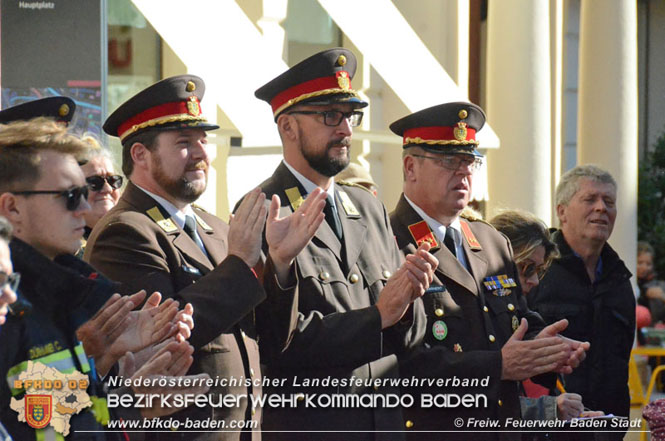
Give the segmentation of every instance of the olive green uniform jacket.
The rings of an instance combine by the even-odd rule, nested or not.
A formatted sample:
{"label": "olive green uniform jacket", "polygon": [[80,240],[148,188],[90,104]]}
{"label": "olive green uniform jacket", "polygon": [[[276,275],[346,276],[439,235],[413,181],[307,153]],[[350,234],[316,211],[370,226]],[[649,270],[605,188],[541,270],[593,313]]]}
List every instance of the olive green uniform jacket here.
{"label": "olive green uniform jacket", "polygon": [[[227,237],[228,227],[222,220],[194,207],[197,218],[197,231],[207,251],[207,257],[191,238],[171,220],[163,217],[169,215],[147,194],[130,182],[118,203],[93,229],[86,246],[85,259],[110,279],[123,283],[130,293],[144,288],[149,294],[157,290],[166,298],[175,298],[183,307],[188,301],[194,305],[194,326],[189,342],[195,347],[194,360],[190,373],[206,372],[214,379],[218,377],[242,382],[246,379],[260,380],[260,371],[257,335],[253,320],[252,310],[265,298],[265,293],[252,270],[237,256],[227,256]],[[196,409],[194,405],[184,412],[192,419],[203,420],[209,417],[231,421],[253,420],[260,423],[261,407],[252,409],[250,395],[259,396],[262,388],[252,386],[251,381],[249,386],[227,387],[212,387],[208,393],[216,397],[220,394],[246,395],[239,406]],[[222,440],[261,439],[258,429],[253,431],[182,434],[183,439],[218,439]]]}

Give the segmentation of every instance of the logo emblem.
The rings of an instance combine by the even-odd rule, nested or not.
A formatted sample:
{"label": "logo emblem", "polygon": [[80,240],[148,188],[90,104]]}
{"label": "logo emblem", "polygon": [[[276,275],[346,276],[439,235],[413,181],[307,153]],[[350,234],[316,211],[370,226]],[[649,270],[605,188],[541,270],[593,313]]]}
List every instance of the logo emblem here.
{"label": "logo emblem", "polygon": [[48,395],[25,395],[25,411],[26,421],[30,427],[37,429],[45,428],[50,422],[52,414],[52,396]]}
{"label": "logo emblem", "polygon": [[447,336],[448,330],[447,326],[444,321],[438,320],[433,324],[432,331],[433,335],[436,339],[440,341],[444,340]]}
{"label": "logo emblem", "polygon": [[336,73],[336,75],[339,87],[344,90],[349,90],[350,88],[350,79],[348,73],[345,71],[340,71]]}
{"label": "logo emblem", "polygon": [[200,104],[199,106],[198,98],[195,96],[191,96],[187,102],[187,109],[189,114],[193,116],[199,116],[201,113]]}
{"label": "logo emblem", "polygon": [[457,127],[453,130],[456,140],[461,141],[465,141],[467,137],[467,124],[463,122],[457,122]]}

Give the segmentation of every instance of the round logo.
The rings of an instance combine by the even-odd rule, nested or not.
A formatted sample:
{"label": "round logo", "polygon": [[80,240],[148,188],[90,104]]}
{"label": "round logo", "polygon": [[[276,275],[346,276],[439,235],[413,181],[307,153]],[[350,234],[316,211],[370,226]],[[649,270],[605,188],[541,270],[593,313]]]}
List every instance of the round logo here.
{"label": "round logo", "polygon": [[443,322],[443,321],[439,320],[433,324],[432,331],[433,335],[436,339],[440,341],[445,339],[447,335],[448,331],[447,325]]}

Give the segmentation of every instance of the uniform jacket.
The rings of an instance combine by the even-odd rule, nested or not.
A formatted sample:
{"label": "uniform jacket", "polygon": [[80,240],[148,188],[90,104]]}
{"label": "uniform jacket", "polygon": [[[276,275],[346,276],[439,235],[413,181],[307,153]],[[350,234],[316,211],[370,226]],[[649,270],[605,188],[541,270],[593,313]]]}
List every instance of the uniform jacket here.
{"label": "uniform jacket", "polygon": [[628,363],[635,333],[635,299],[630,281],[631,274],[614,250],[606,243],[601,253],[602,273],[595,282],[591,283],[581,258],[576,256],[566,241],[561,231],[556,231],[553,237],[559,248],[562,257],[555,260],[538,286],[531,291],[528,297],[530,306],[539,311],[548,323],[564,318],[568,319],[570,326],[562,333],[570,338],[591,342],[591,347],[581,365],[570,375],[565,376],[566,391],[581,394],[586,407],[623,416],[629,416],[630,401],[628,386]]}
{"label": "uniform jacket", "polygon": [[[505,290],[489,289],[484,284],[487,277],[505,275],[518,285],[518,277],[509,242],[506,237],[484,222],[461,219],[463,230],[467,226],[472,234],[463,234],[463,246],[471,272],[467,271],[450,251],[440,242],[430,251],[440,261],[432,284],[446,287],[442,292],[427,294],[414,302],[414,317],[417,339],[421,344],[400,360],[401,376],[425,378],[489,378],[489,387],[468,387],[426,388],[404,391],[415,394],[485,394],[489,405],[485,408],[423,408],[415,405],[403,411],[413,434],[407,437],[414,440],[441,439],[442,433],[418,433],[414,431],[459,430],[454,424],[455,417],[503,420],[508,417],[520,419],[519,384],[513,381],[501,381],[502,362],[500,350],[524,316],[529,322],[530,336],[543,328],[542,318],[528,310],[519,285]],[[390,216],[398,245],[405,255],[416,251],[418,234],[412,235],[409,226],[418,224],[428,232],[429,228],[402,195],[395,209]],[[480,433],[446,433],[446,439],[485,439]],[[517,438],[517,433],[502,433],[501,438]],[[485,438],[493,439],[494,434],[486,433]],[[463,427],[467,430],[480,430],[472,427]]]}
{"label": "uniform jacket", "polygon": [[[65,373],[75,369],[89,376],[90,386],[86,392],[91,396],[101,396],[103,386],[92,373],[90,363],[75,335],[75,330],[92,316],[114,292],[115,286],[102,278],[89,275],[93,272],[91,268],[72,256],[61,256],[60,264],[52,261],[21,240],[15,238],[10,245],[14,270],[22,275],[19,289],[20,297],[30,302],[31,310],[20,317],[9,315],[5,324],[0,329],[0,373],[2,377],[0,384],[0,413],[2,423],[15,440],[29,441],[38,439],[36,431],[23,422],[18,422],[18,414],[9,407],[11,397],[21,400],[25,391],[13,389],[14,382],[27,367],[27,361],[39,362]],[[70,432],[65,440],[94,440],[119,439],[119,434],[89,433],[79,432],[83,430],[102,430],[102,426],[96,420],[89,408],[70,417]],[[40,435],[43,439],[64,439],[48,425]]]}
{"label": "uniform jacket", "polygon": [[[148,292],[159,291],[163,296],[178,299],[183,307],[186,302],[193,303],[195,326],[189,341],[195,348],[194,363],[189,373],[207,372],[214,380],[217,376],[244,382],[240,387],[212,387],[209,394],[241,394],[259,396],[262,388],[244,384],[245,378],[260,381],[260,372],[257,335],[252,316],[253,308],[265,298],[265,293],[251,269],[238,256],[227,256],[227,238],[228,226],[221,220],[197,208],[197,231],[208,253],[208,258],[190,237],[172,221],[164,218],[164,212],[154,199],[130,182],[117,205],[97,223],[87,243],[85,258],[108,277],[123,283],[129,293],[145,288]],[[245,398],[240,406],[197,409],[192,407],[185,411],[190,417],[203,420],[211,416],[216,419],[233,420],[254,420],[260,423],[261,415],[260,408],[252,409]],[[248,432],[218,432],[194,435],[226,440],[249,439]],[[251,439],[260,439],[260,432],[256,430],[251,433]],[[183,439],[192,439],[192,435],[183,434]]]}
{"label": "uniform jacket", "polygon": [[[339,240],[325,220],[311,241],[296,258],[297,285],[282,290],[268,266],[263,283],[271,297],[273,291],[286,299],[293,297],[297,303],[289,323],[279,322],[280,326],[289,325],[289,346],[284,352],[276,351],[281,342],[262,335],[261,348],[263,359],[268,365],[267,376],[285,378],[285,387],[272,391],[276,393],[334,394],[399,394],[397,387],[367,385],[366,380],[398,378],[398,367],[395,353],[404,347],[408,338],[407,327],[397,326],[382,332],[380,314],[374,305],[388,278],[400,266],[400,255],[395,243],[385,207],[368,191],[360,188],[335,184],[337,209],[343,229],[343,240]],[[403,435],[397,432],[378,432],[403,430],[401,414],[398,408],[304,408],[305,399],[295,409],[265,408],[264,430],[293,431],[298,430],[306,433],[263,433],[266,439],[306,440],[323,439],[367,440],[400,439]],[[290,214],[305,190],[282,162],[270,178],[260,185],[268,198],[277,193],[281,200],[280,217]],[[297,386],[305,380],[329,378],[344,380],[354,378],[362,384],[313,387]],[[274,322],[273,316],[260,309],[256,312],[259,321]],[[307,433],[314,430],[330,432]]]}

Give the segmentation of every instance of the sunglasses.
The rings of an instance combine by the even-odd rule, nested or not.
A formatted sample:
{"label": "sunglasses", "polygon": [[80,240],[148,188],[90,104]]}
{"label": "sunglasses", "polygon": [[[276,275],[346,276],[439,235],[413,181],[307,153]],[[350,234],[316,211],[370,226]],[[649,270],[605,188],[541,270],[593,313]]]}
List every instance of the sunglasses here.
{"label": "sunglasses", "polygon": [[547,269],[547,265],[542,265],[538,266],[533,263],[521,263],[517,265],[519,270],[524,278],[527,279],[531,277],[536,274],[539,280],[543,278]]}
{"label": "sunglasses", "polygon": [[16,292],[20,281],[20,273],[15,272],[11,274],[8,274],[0,270],[0,291],[4,290],[8,285],[11,291]]}
{"label": "sunglasses", "polygon": [[106,181],[112,189],[118,189],[122,186],[123,182],[123,177],[119,175],[102,176],[96,175],[92,175],[94,176],[87,177],[86,181],[91,191],[101,191],[105,184]]}
{"label": "sunglasses", "polygon": [[53,194],[61,196],[65,198],[67,211],[76,211],[79,207],[82,200],[87,200],[89,189],[88,185],[79,187],[75,187],[67,190],[44,190],[22,191],[18,191],[12,192],[13,194],[20,195],[49,194]]}

